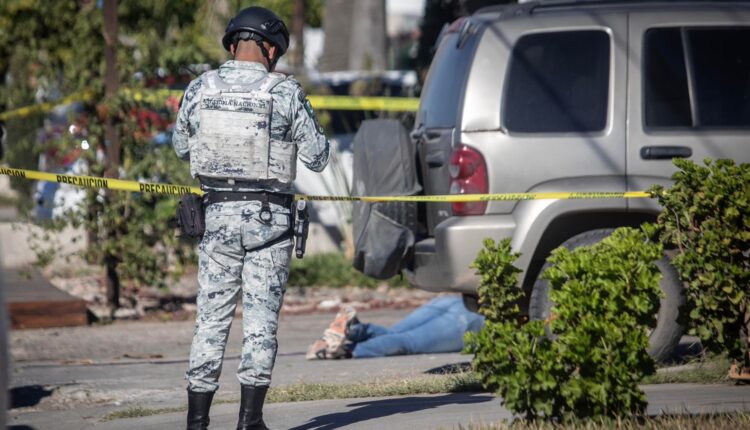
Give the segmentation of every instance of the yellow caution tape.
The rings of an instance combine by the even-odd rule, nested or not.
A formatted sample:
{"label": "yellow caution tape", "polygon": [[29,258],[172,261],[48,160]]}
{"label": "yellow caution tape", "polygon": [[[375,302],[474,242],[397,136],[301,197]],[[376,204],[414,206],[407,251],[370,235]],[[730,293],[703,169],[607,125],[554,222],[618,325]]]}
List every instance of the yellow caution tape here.
{"label": "yellow caution tape", "polygon": [[137,192],[143,192],[170,195],[182,195],[190,193],[203,194],[201,188],[179,185],[140,182],[98,177],[57,174],[53,173],[0,167],[0,175],[5,175],[13,177],[59,183],[72,185],[81,187],[99,189],[104,188],[114,190]]}
{"label": "yellow caution tape", "polygon": [[318,201],[353,201],[376,202],[435,202],[456,203],[490,201],[510,201],[556,199],[606,199],[629,198],[647,198],[651,197],[650,193],[639,191],[631,192],[555,192],[521,193],[475,194],[445,195],[393,196],[318,196],[296,195],[295,199]]}
{"label": "yellow caution tape", "polygon": [[56,102],[50,102],[27,106],[13,110],[0,113],[0,121],[4,121],[9,119],[18,117],[21,118],[29,116],[33,114],[47,112],[58,106],[81,101],[89,101],[92,97],[92,93],[78,93],[70,95]]}
{"label": "yellow caution tape", "polygon": [[[315,109],[326,110],[352,110],[397,111],[405,112],[417,110],[419,105],[419,99],[406,97],[364,97],[309,95],[308,99]],[[183,90],[171,90],[167,89],[151,90],[140,90],[124,89],[120,92],[126,97],[138,102],[145,102],[151,104],[159,104],[163,103],[170,97],[182,97]]]}
{"label": "yellow caution tape", "polygon": [[[358,110],[404,112],[417,111],[420,99],[407,97],[362,97],[340,96],[319,96],[311,95],[307,97],[315,109],[326,110]],[[16,118],[22,118],[37,113],[47,112],[58,106],[80,101],[89,101],[92,97],[91,93],[74,94],[54,103],[45,103],[28,106],[0,113],[0,121]],[[139,90],[127,88],[120,90],[120,94],[133,101],[156,105],[165,103],[169,97],[181,98],[183,94],[183,90],[157,89],[147,89]]]}
{"label": "yellow caution tape", "polygon": [[[651,197],[649,193],[641,191],[629,192],[552,192],[530,193],[478,194],[449,195],[411,196],[316,196],[299,194],[295,195],[295,200],[322,201],[405,202],[447,202],[451,203],[489,201],[508,201],[554,199],[606,199],[629,198],[647,198]],[[205,194],[200,188],[180,185],[140,182],[98,177],[69,175],[27,170],[0,167],[0,175],[36,180],[61,183],[82,187],[99,189],[104,188],[113,190],[171,195],[183,195],[188,193]]]}
{"label": "yellow caution tape", "polygon": [[419,105],[419,98],[397,97],[362,97],[340,96],[329,96],[309,95],[308,99],[315,109],[328,110],[362,110],[402,112],[412,112],[417,110]]}
{"label": "yellow caution tape", "polygon": [[138,102],[142,102],[153,105],[162,105],[171,97],[178,99],[182,97],[184,91],[180,90],[160,89],[151,89],[139,90],[127,88],[120,90],[120,94],[126,98]]}

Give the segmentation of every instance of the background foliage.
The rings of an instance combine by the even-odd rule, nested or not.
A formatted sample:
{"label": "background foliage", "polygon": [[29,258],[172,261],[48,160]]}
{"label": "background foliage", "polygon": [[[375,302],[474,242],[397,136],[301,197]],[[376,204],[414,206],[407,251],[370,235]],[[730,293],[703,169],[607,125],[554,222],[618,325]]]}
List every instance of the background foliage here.
{"label": "background foliage", "polygon": [[[345,287],[349,286],[376,287],[385,281],[379,280],[366,276],[352,267],[351,260],[338,253],[304,255],[304,259],[292,259],[288,282],[288,286],[313,287],[317,286],[330,287]],[[402,277],[395,277],[385,282],[392,287],[401,287],[409,285]]]}
{"label": "background foliage", "polygon": [[[35,168],[39,153],[79,156],[87,161],[90,174],[101,175],[104,169],[103,152],[108,143],[104,138],[104,123],[109,118],[114,119],[122,147],[120,174],[122,178],[164,182],[191,183],[186,163],[178,161],[169,145],[159,144],[159,133],[167,132],[174,118],[178,100],[173,100],[164,107],[135,101],[120,95],[104,98],[104,49],[102,8],[100,2],[68,0],[50,2],[38,0],[8,0],[0,3],[0,75],[5,77],[5,85],[0,88],[0,105],[4,110],[45,101],[55,101],[70,94],[88,94],[87,101],[75,111],[62,112],[69,123],[80,125],[80,135],[72,138],[65,127],[58,131],[50,121],[51,115],[39,115],[9,120],[8,161],[15,167]],[[119,35],[117,56],[120,86],[132,88],[161,88],[183,85],[193,77],[183,67],[204,64],[215,65],[224,58],[210,30],[214,16],[210,11],[213,2],[196,0],[120,0],[118,4]],[[88,232],[87,255],[92,262],[100,262],[108,255],[118,256],[117,273],[124,282],[132,284],[165,285],[169,274],[177,274],[192,255],[192,247],[177,240],[170,223],[177,201],[171,197],[112,192],[106,205],[100,191],[89,191],[85,206],[62,219],[65,223],[85,225]],[[32,183],[14,184],[21,187],[22,201],[30,201]],[[83,138],[90,144],[90,149],[80,146]],[[52,225],[59,228],[59,220]]]}
{"label": "background foliage", "polygon": [[658,219],[661,240],[677,249],[677,253],[672,262],[686,285],[687,308],[685,313],[690,321],[690,332],[700,337],[703,347],[712,352],[727,352],[731,358],[749,366],[747,348],[750,287],[750,164],[735,165],[731,160],[705,161],[702,167],[689,160],[675,159],[674,163],[679,169],[673,176],[674,186],[668,189],[658,186],[651,189],[664,209]]}
{"label": "background foliage", "polygon": [[[645,411],[645,395],[638,389],[638,383],[644,376],[655,372],[654,363],[647,352],[648,342],[647,329],[655,326],[660,293],[659,283],[660,272],[653,262],[661,257],[661,245],[648,242],[645,232],[629,228],[615,230],[612,236],[590,247],[581,247],[572,251],[562,248],[555,250],[549,260],[554,264],[543,275],[551,284],[551,298],[555,303],[550,320],[522,323],[517,306],[511,305],[502,297],[519,297],[516,268],[510,267],[519,255],[511,253],[508,239],[497,245],[488,240],[474,265],[482,277],[481,306],[490,308],[479,311],[488,317],[484,327],[478,334],[467,334],[467,351],[475,354],[473,366],[487,388],[497,391],[510,410],[529,419],[542,418],[561,420],[576,418],[625,415]],[[552,338],[545,337],[545,324],[551,328]]]}
{"label": "background foliage", "polygon": [[[294,8],[294,1],[286,0],[232,0],[231,4],[238,6],[233,9],[238,11],[242,8],[252,6],[262,6],[274,11],[279,17],[283,19],[291,31],[291,25]],[[306,9],[305,24],[313,27],[322,27],[324,0],[306,0]]]}

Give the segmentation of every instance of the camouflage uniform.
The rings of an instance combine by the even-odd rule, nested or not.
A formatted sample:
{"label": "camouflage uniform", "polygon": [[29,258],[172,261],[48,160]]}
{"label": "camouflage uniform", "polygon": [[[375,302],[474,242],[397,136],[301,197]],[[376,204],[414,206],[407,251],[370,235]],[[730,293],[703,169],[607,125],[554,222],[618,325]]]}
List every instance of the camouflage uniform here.
{"label": "camouflage uniform", "polygon": [[[243,385],[269,386],[277,349],[276,332],[287,279],[292,247],[291,239],[266,247],[258,248],[288,231],[291,221],[290,209],[270,203],[273,219],[268,225],[259,221],[260,201],[216,203],[208,206],[206,213],[206,230],[199,247],[198,310],[187,378],[190,391],[212,392],[217,390],[226,343],[238,296],[241,292],[243,307],[243,343],[238,378]],[[328,163],[329,145],[299,84],[293,79],[287,79],[272,89],[273,105],[270,129],[272,139],[294,142],[297,146],[297,155],[307,168],[320,172]],[[200,116],[197,108],[203,83],[200,78],[191,82],[186,90],[174,130],[173,143],[177,156],[189,160],[190,152],[189,138],[200,128]],[[227,84],[250,84],[266,76],[265,66],[259,63],[231,60],[219,67],[218,75]],[[272,180],[258,180],[249,188],[221,188],[202,184],[203,189],[209,191],[268,191],[292,193],[292,185]]]}

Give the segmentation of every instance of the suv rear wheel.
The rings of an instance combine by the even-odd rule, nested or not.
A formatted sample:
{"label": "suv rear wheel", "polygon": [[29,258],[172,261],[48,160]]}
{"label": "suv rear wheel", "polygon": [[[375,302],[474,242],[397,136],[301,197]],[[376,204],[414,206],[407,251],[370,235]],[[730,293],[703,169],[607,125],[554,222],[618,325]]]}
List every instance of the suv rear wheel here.
{"label": "suv rear wheel", "polygon": [[467,310],[471,312],[478,313],[479,309],[478,296],[471,294],[462,294],[463,303]]}
{"label": "suv rear wheel", "polygon": [[[680,306],[685,303],[684,290],[675,269],[669,263],[669,258],[665,257],[655,263],[662,274],[660,285],[664,295],[661,300],[655,329],[649,335],[650,344],[648,353],[658,362],[662,362],[670,358],[684,331],[683,327],[677,321]],[[529,316],[531,320],[543,320],[549,317],[552,302],[549,297],[549,286],[548,281],[542,279],[541,275],[551,265],[548,261],[542,268],[533,286],[529,304]],[[582,233],[565,241],[562,246],[570,250],[583,246],[587,246],[595,244],[607,237],[615,230],[612,229],[598,229]]]}

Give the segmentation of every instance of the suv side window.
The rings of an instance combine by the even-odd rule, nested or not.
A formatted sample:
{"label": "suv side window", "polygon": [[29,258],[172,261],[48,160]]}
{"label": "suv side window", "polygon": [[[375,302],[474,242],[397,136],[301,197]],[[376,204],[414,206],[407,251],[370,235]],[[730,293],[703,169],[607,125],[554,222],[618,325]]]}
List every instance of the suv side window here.
{"label": "suv side window", "polygon": [[607,124],[610,65],[610,36],[603,30],[578,30],[574,31],[539,33],[524,35],[514,46],[507,76],[503,108],[503,122],[508,131],[534,133],[595,132],[604,130]]}
{"label": "suv side window", "polygon": [[644,37],[644,122],[646,127],[661,128],[750,128],[750,37],[750,28],[696,28],[674,27],[648,30]]}
{"label": "suv side window", "polygon": [[452,32],[443,36],[430,68],[421,96],[420,109],[424,109],[422,121],[425,128],[451,128],[456,126],[457,118],[463,92],[479,37],[469,37],[467,41],[463,42],[461,32]]}

